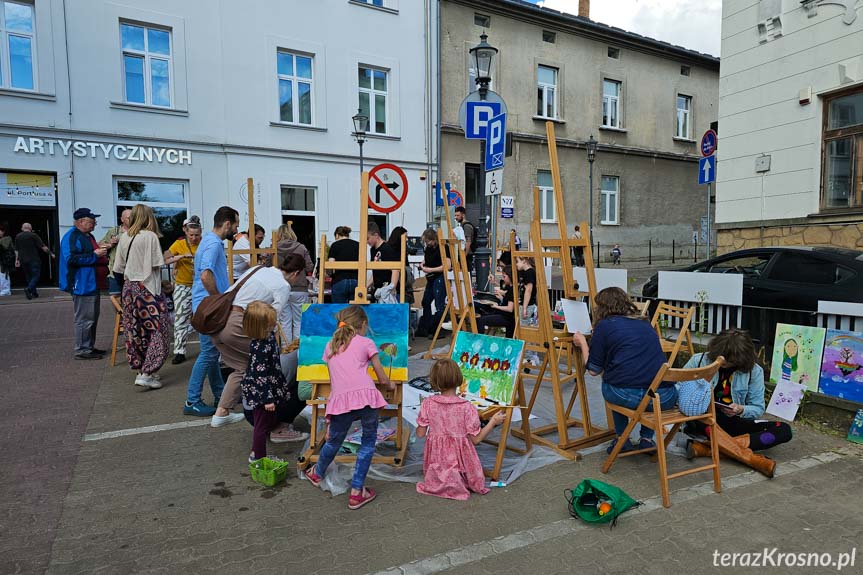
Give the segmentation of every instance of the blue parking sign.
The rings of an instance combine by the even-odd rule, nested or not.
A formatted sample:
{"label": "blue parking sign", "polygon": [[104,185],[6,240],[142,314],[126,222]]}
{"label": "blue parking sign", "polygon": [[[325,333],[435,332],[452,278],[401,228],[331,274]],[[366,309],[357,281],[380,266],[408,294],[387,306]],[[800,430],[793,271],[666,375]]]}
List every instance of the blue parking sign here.
{"label": "blue parking sign", "polygon": [[488,121],[486,131],[485,171],[491,171],[504,167],[505,145],[506,121],[506,114],[500,114]]}
{"label": "blue parking sign", "polygon": [[466,107],[466,123],[465,127],[466,131],[465,136],[468,139],[485,139],[487,132],[487,125],[490,120],[501,113],[501,104],[497,102],[487,101],[478,101],[474,102],[467,102]]}

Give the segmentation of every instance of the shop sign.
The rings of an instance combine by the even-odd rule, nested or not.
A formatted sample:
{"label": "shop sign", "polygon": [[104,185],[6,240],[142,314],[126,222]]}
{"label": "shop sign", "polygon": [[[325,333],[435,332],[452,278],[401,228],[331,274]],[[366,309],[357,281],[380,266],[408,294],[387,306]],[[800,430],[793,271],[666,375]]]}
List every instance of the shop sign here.
{"label": "shop sign", "polygon": [[125,144],[116,144],[75,140],[52,139],[18,136],[13,149],[15,153],[35,154],[52,156],[59,155],[67,157],[71,155],[80,158],[89,157],[95,159],[114,159],[123,161],[180,164],[192,165],[192,151],[179,149]]}

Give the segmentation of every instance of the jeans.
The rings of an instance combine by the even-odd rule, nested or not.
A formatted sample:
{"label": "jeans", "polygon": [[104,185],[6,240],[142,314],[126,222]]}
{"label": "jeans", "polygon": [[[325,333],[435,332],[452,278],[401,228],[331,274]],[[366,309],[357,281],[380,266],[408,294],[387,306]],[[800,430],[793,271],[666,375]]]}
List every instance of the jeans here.
{"label": "jeans", "polygon": [[305,291],[292,291],[289,296],[287,308],[288,313],[285,314],[285,320],[282,325],[286,340],[290,342],[300,337],[300,330],[302,315],[302,307],[308,300],[308,293]]}
{"label": "jeans", "polygon": [[374,454],[379,418],[379,410],[368,406],[343,414],[329,416],[329,430],[326,444],[322,447],[315,471],[318,476],[323,477],[328,467],[340,449],[354,421],[360,418],[362,426],[362,442],[358,452],[351,487],[357,490],[362,490]]}
{"label": "jeans", "polygon": [[347,303],[353,299],[358,282],[354,279],[343,279],[332,285],[331,292],[331,299],[332,303]]}
{"label": "jeans", "polygon": [[[418,330],[421,333],[433,333],[437,328],[441,320],[446,304],[446,288],[443,274],[438,274],[435,278],[427,283],[424,292],[422,302],[423,313]],[[434,316],[431,311],[431,305],[434,301],[435,309]]]}
{"label": "jeans", "polygon": [[[636,409],[646,393],[647,388],[625,388],[602,383],[602,396],[610,403],[632,409]],[[672,386],[658,388],[657,392],[662,408],[667,409],[677,404],[678,392],[676,386]],[[616,412],[612,412],[614,426],[616,435],[621,437],[630,421],[627,417]],[[641,425],[640,430],[640,437],[646,439],[653,439],[655,431]],[[652,411],[652,401],[647,404],[647,411]]]}
{"label": "jeans", "polygon": [[187,390],[187,402],[193,405],[201,401],[201,396],[205,377],[209,379],[210,387],[217,405],[225,385],[219,366],[219,353],[209,335],[200,334],[200,351],[192,370]]}
{"label": "jeans", "polygon": [[100,309],[100,296],[98,292],[92,295],[73,295],[73,301],[75,332],[75,355],[93,351],[95,344],[96,333]]}
{"label": "jeans", "polygon": [[24,273],[27,284],[26,291],[32,294],[36,294],[36,288],[41,276],[41,261],[37,259],[27,262],[22,262],[21,266]]}

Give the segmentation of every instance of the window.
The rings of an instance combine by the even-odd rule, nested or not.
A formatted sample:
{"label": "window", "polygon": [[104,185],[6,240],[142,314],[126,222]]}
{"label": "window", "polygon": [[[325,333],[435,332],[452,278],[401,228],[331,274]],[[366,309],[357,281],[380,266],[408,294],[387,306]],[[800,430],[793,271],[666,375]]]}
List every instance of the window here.
{"label": "window", "polygon": [[804,253],[782,253],[771,271],[769,280],[784,281],[811,284],[829,285],[839,283],[856,275],[853,271],[831,261],[825,260]]}
{"label": "window", "polygon": [[683,139],[690,139],[691,107],[692,99],[690,96],[678,95],[677,100],[676,128],[675,137]]}
{"label": "window", "polygon": [[550,171],[540,170],[537,173],[537,185],[540,190],[540,211],[541,209],[540,220],[543,223],[552,223],[556,222],[555,200],[552,175]]}
{"label": "window", "polygon": [[172,51],[170,30],[123,23],[121,23],[120,28],[123,57],[124,85],[125,102],[168,108],[172,106]]}
{"label": "window", "polygon": [[537,115],[541,117],[550,118],[557,118],[557,82],[558,70],[554,68],[543,66],[538,66],[537,79]]}
{"label": "window", "polygon": [[313,125],[313,57],[302,55],[280,50],[277,55],[279,118],[282,122]]}
{"label": "window", "polygon": [[548,43],[552,43],[552,44],[556,42],[556,34],[555,32],[543,30],[542,35],[542,39],[543,41]]}
{"label": "window", "polygon": [[822,169],[823,179],[821,204],[823,209],[839,209],[863,206],[863,89],[857,88],[856,92],[831,98],[825,102],[825,127],[823,135],[824,156]]}
{"label": "window", "polygon": [[605,79],[603,83],[602,125],[606,127],[621,128],[620,109],[620,104],[621,82]]}
{"label": "window", "polygon": [[361,112],[369,117],[369,132],[379,134],[387,134],[387,105],[388,71],[369,67],[360,66],[358,69],[359,73],[359,108]]}
{"label": "window", "polygon": [[475,25],[484,28],[490,28],[490,16],[478,13],[474,13],[474,21]]}
{"label": "window", "polygon": [[315,212],[315,195],[316,189],[312,187],[302,187],[283,185],[281,187],[281,195],[282,213],[286,215],[293,213]]}
{"label": "window", "polygon": [[691,74],[691,70],[690,66],[682,65],[681,64],[680,71],[680,75],[689,77]]}
{"label": "window", "polygon": [[32,4],[0,0],[0,86],[25,90],[35,90],[34,54],[35,46],[35,29],[34,8]]}
{"label": "window", "polygon": [[306,247],[313,260],[317,252],[317,216],[315,206],[317,188],[291,185],[281,185],[282,223],[289,223],[297,236],[297,240]]}
{"label": "window", "polygon": [[620,57],[620,49],[618,48],[612,47],[608,47],[607,53],[609,58],[615,59],[619,59]]}
{"label": "window", "polygon": [[619,225],[619,177],[615,176],[602,176],[601,181],[601,188],[600,223],[604,225]]}
{"label": "window", "polygon": [[174,241],[182,235],[182,224],[187,215],[187,194],[188,184],[184,181],[156,180],[143,180],[126,178],[116,180],[117,207],[118,223],[123,210],[133,207],[136,203],[142,203],[152,208],[158,222],[163,237],[160,239],[163,249],[167,249]]}
{"label": "window", "polygon": [[771,253],[760,254],[741,257],[735,257],[717,262],[712,265],[709,270],[700,268],[697,270],[702,272],[707,271],[711,273],[731,273],[742,274],[747,277],[757,278],[761,276],[769,263],[772,257]]}

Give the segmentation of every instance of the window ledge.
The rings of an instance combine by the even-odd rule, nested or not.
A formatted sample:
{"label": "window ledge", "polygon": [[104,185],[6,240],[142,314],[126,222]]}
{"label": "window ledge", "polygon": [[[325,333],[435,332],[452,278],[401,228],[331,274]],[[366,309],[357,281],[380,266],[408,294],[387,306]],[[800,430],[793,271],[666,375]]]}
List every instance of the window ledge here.
{"label": "window ledge", "polygon": [[612,222],[608,222],[600,221],[600,225],[607,226],[620,226],[620,223],[618,222],[614,223]]}
{"label": "window ledge", "polygon": [[327,132],[327,127],[321,127],[308,125],[292,123],[275,121],[271,121],[270,124],[271,127],[288,128],[304,130],[322,132]]}
{"label": "window ledge", "polygon": [[378,6],[357,0],[348,0],[348,3],[354,5],[361,6],[372,9],[391,14],[398,15],[398,10],[396,9],[386,7]]}
{"label": "window ledge", "polygon": [[628,130],[623,128],[616,127],[610,126],[600,125],[597,129],[604,131],[608,131],[622,133],[628,133]]}
{"label": "window ledge", "polygon": [[41,93],[34,91],[22,90],[6,88],[0,88],[0,96],[8,96],[40,100],[49,101],[56,101],[56,95],[53,94]]}
{"label": "window ledge", "polygon": [[672,139],[677,142],[687,144],[695,144],[698,143],[694,140],[687,138],[682,138],[674,136]]}
{"label": "window ledge", "polygon": [[551,121],[558,124],[564,124],[567,122],[564,120],[559,118],[547,117],[535,115],[531,118],[536,121],[540,121],[544,122],[547,121]]}
{"label": "window ledge", "polygon": [[540,222],[542,224],[557,224],[557,222],[558,221],[554,220],[541,219]]}
{"label": "window ledge", "polygon": [[116,109],[135,111],[168,115],[188,117],[190,113],[186,110],[184,110],[169,108],[165,108],[146,105],[111,101],[109,104],[111,108]]}
{"label": "window ledge", "polygon": [[383,134],[378,134],[366,133],[366,139],[376,139],[385,140],[400,141],[401,137],[399,136]]}

